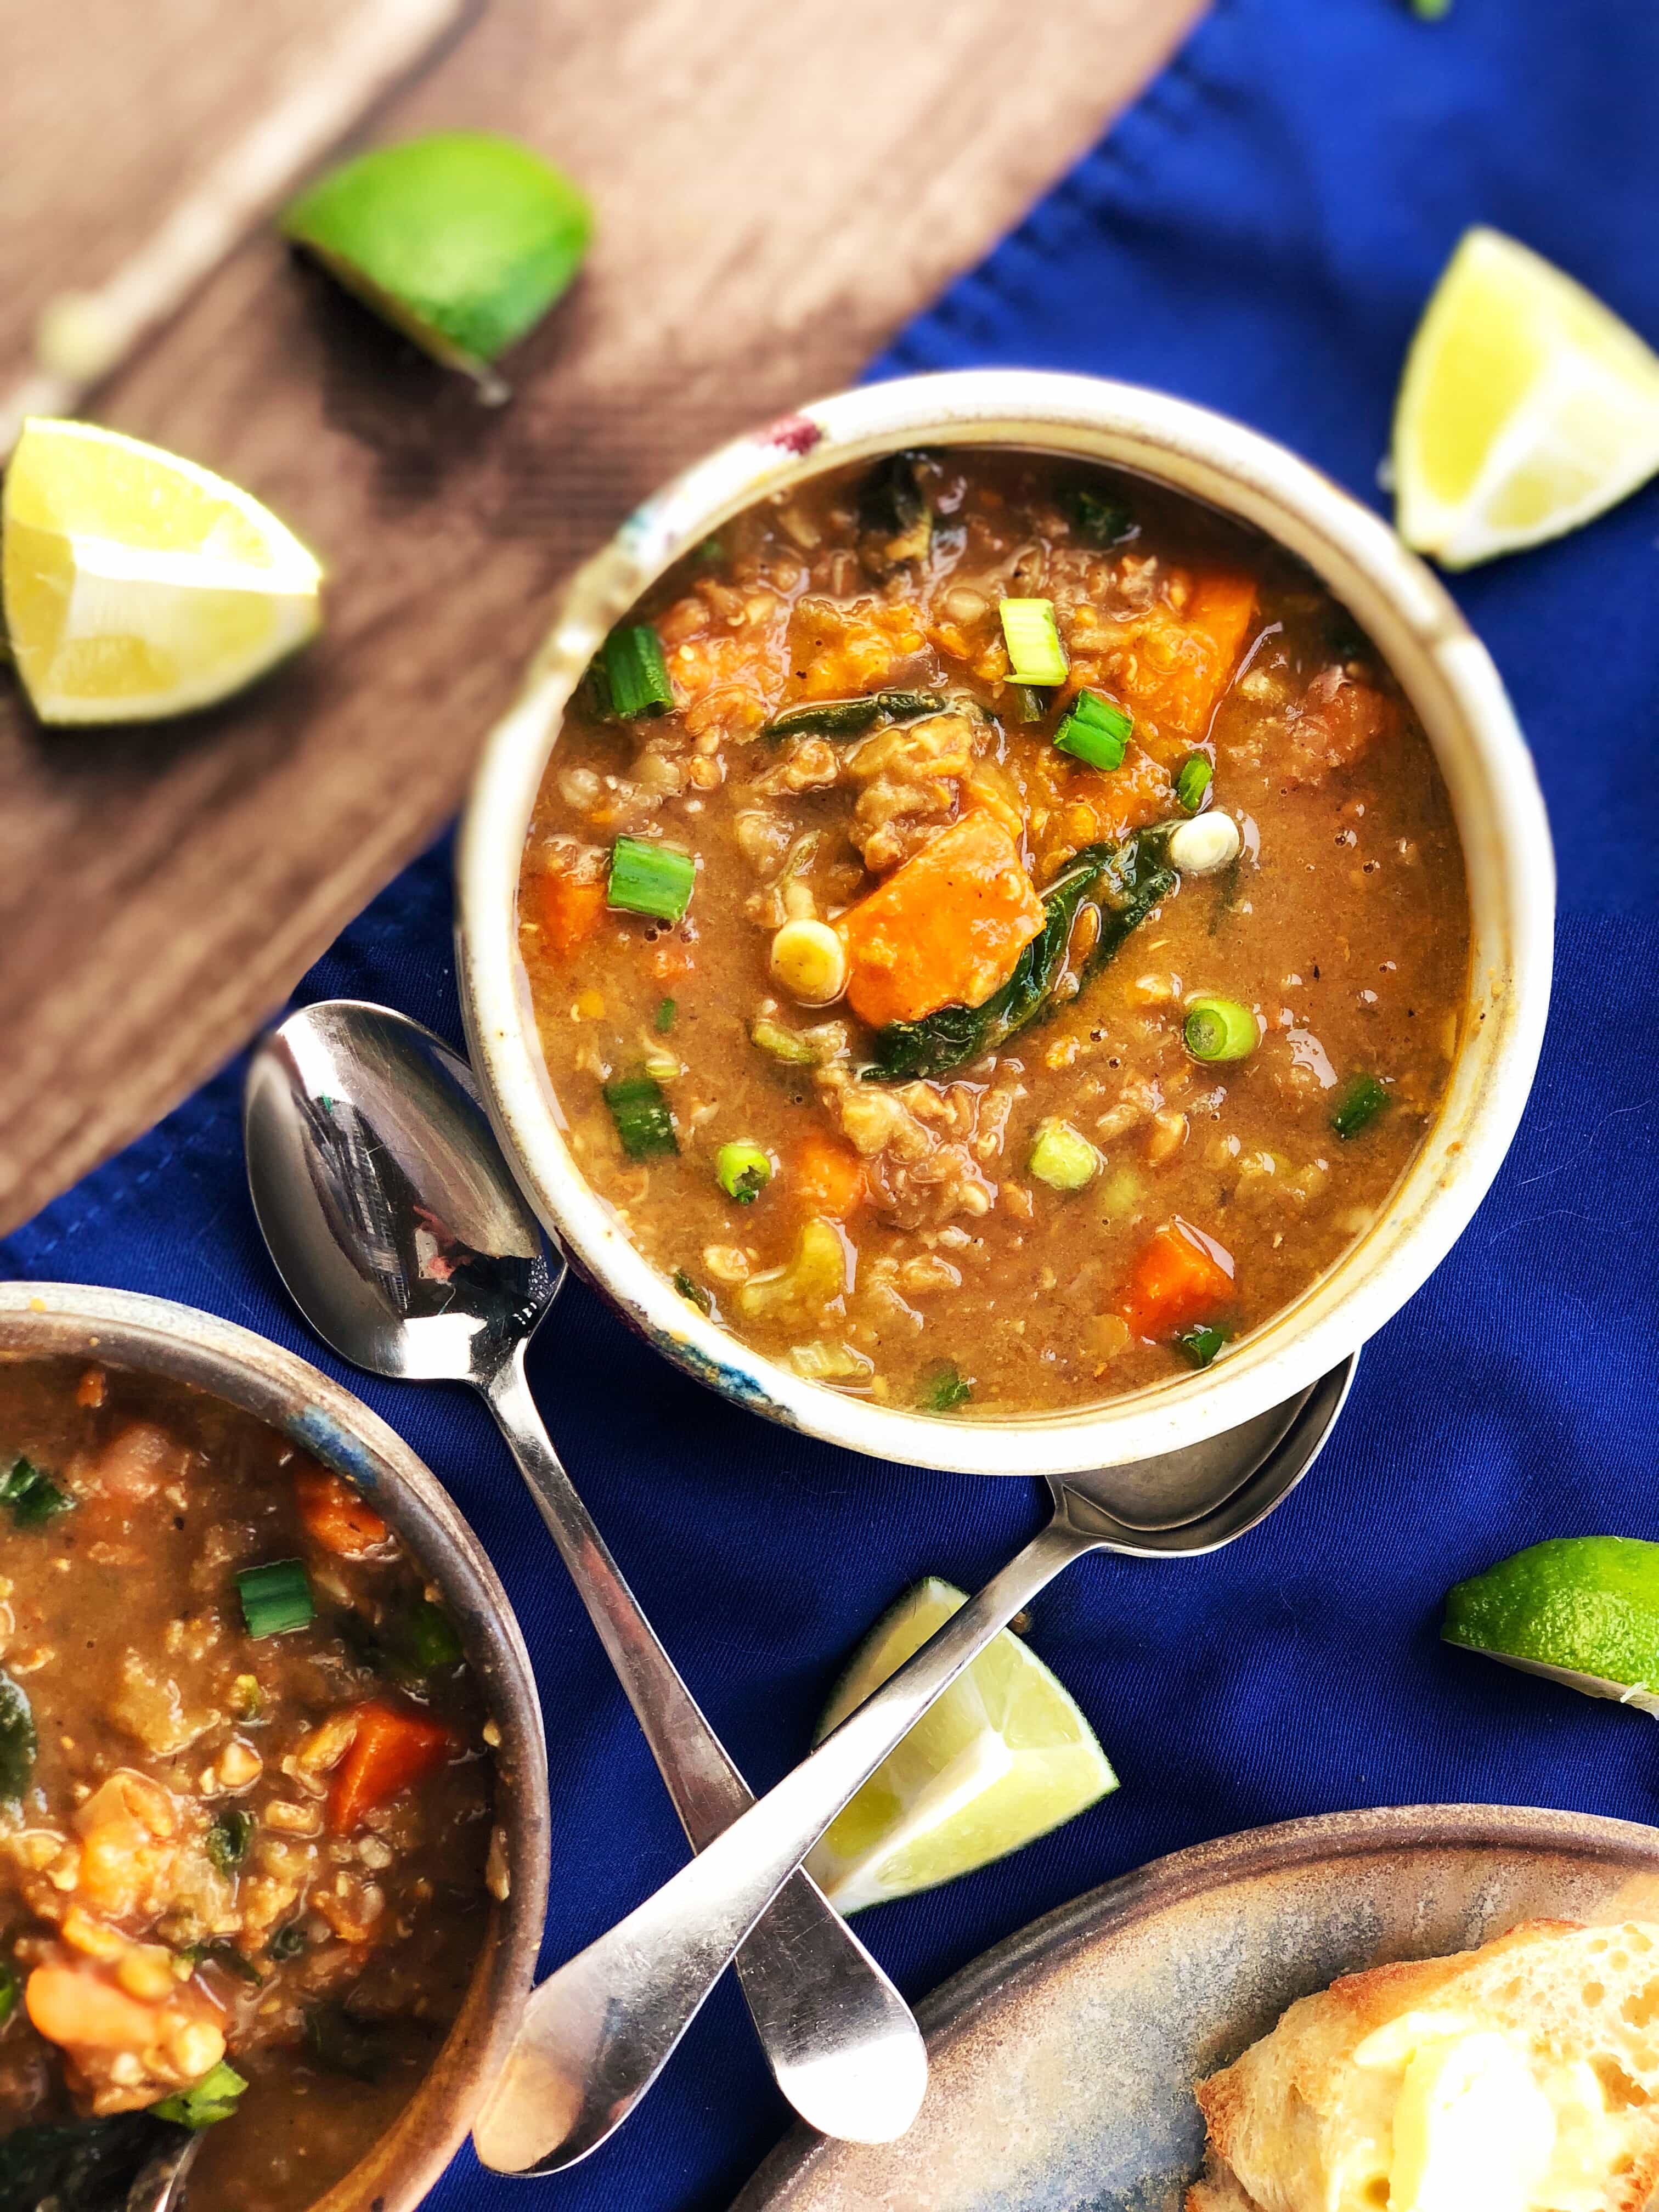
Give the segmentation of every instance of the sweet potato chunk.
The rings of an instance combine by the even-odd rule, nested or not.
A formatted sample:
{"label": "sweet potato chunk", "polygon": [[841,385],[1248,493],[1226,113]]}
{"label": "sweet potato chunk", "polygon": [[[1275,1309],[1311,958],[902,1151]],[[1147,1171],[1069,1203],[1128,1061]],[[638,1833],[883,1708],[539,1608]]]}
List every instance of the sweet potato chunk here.
{"label": "sweet potato chunk", "polygon": [[1256,586],[1248,578],[1219,571],[1200,578],[1185,608],[1179,613],[1164,605],[1153,610],[1138,629],[1131,653],[1117,678],[1117,688],[1139,724],[1149,722],[1164,737],[1189,740],[1202,739],[1236,666],[1255,611]]}
{"label": "sweet potato chunk", "polygon": [[872,1026],[920,1018],[948,1004],[981,1005],[1007,980],[1026,944],[1042,928],[1046,915],[1009,831],[988,814],[975,811],[946,828],[836,922],[850,965],[848,998],[857,1015]]}

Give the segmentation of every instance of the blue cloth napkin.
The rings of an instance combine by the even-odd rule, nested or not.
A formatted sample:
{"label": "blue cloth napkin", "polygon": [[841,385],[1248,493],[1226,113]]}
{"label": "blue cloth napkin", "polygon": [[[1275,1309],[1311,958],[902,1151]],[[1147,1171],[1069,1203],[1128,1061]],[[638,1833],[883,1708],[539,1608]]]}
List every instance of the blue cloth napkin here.
{"label": "blue cloth napkin", "polygon": [[[1365,1353],[1350,1407],[1315,1475],[1261,1531],[1193,1564],[1084,1563],[1039,1602],[1032,1641],[1079,1698],[1121,1771],[1121,1792],[1006,1863],[861,1919],[864,1936],[914,1996],[1033,1917],[1146,1858],[1219,1833],[1297,1814],[1388,1802],[1495,1799],[1650,1819],[1659,1796],[1650,1722],[1440,1645],[1438,1601],[1452,1581],[1545,1535],[1601,1530],[1659,1537],[1650,1433],[1658,1378],[1655,1121],[1659,1103],[1659,814],[1652,798],[1659,493],[1652,487],[1588,531],[1458,581],[1458,596],[1497,656],[1536,750],[1562,861],[1559,981],[1542,1073],[1510,1163],[1455,1255]],[[1657,10],[1641,0],[1459,0],[1442,23],[1416,21],[1401,0],[1223,0],[1172,67],[1011,238],[910,329],[876,367],[878,375],[1000,361],[1139,379],[1225,410],[1286,441],[1372,503],[1401,354],[1424,298],[1464,225],[1492,222],[1560,261],[1650,336],[1659,336]],[[975,1587],[1036,1528],[1040,1505],[1030,1486],[907,1471],[824,1449],[739,1413],[651,1358],[590,1291],[573,1284],[541,1334],[532,1374],[551,1428],[625,1570],[717,1728],[758,1787],[793,1763],[848,1647],[907,1583],[930,1571]],[[239,1064],[0,1248],[7,1273],[125,1285],[205,1305],[305,1353],[361,1390],[448,1482],[504,1574],[538,1668],[550,1742],[555,1818],[547,1966],[596,1936],[683,1862],[681,1833],[592,1634],[483,1413],[459,1394],[364,1382],[320,1352],[279,1292],[252,1224],[239,1152]],[[728,1977],[651,2099],[601,2154],[538,2192],[569,2212],[687,2212],[726,2203],[786,2122]],[[383,999],[456,1037],[447,850],[411,867],[343,937],[297,994]],[[431,2200],[445,2212],[523,2204],[520,2187],[482,2174],[466,2153]]]}

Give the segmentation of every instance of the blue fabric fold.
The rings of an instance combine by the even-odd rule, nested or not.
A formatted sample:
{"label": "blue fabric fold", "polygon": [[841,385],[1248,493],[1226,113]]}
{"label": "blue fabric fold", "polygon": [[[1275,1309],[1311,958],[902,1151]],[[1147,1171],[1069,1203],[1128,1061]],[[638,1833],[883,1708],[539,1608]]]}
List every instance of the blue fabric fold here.
{"label": "blue fabric fold", "polygon": [[[1430,1284],[1366,1351],[1349,1409],[1316,1474],[1263,1528],[1222,1553],[1184,1565],[1085,1562],[1039,1602],[1032,1640],[1084,1705],[1121,1774],[1121,1792],[1012,1859],[939,1892],[865,1915],[860,1930],[912,1996],[1044,1910],[1156,1854],[1261,1821],[1372,1802],[1496,1799],[1650,1819],[1656,1796],[1649,1722],[1440,1645],[1438,1603],[1450,1582],[1544,1535],[1600,1530],[1659,1537],[1649,1434],[1659,1379],[1655,1119],[1659,1112],[1659,844],[1652,801],[1659,495],[1652,487],[1578,535],[1455,581],[1457,595],[1498,659],[1534,744],[1562,862],[1558,986],[1541,1073],[1514,1152],[1473,1226]],[[1221,408],[1283,439],[1374,504],[1395,380],[1415,315],[1463,226],[1487,221],[1543,251],[1658,337],[1659,12],[1639,0],[1459,0],[1443,22],[1419,23],[1398,0],[1224,0],[1143,98],[1005,243],[902,335],[874,374],[1012,362],[1130,377]],[[532,1375],[551,1429],[613,1547],[709,1716],[757,1787],[798,1759],[842,1660],[881,1607],[924,1571],[976,1585],[1037,1525],[1028,1486],[901,1470],[826,1449],[739,1413],[653,1360],[588,1290],[573,1283],[540,1335]],[[8,1275],[112,1284],[200,1304],[301,1351],[362,1392],[447,1481],[503,1572],[538,1666],[550,1733],[555,1824],[546,1965],[594,1936],[683,1861],[681,1833],[593,1636],[482,1411],[459,1393],[368,1382],[320,1351],[280,1293],[256,1233],[241,1174],[238,1064],[0,1247]],[[586,2166],[534,2189],[569,2212],[678,2212],[724,2203],[786,2122],[728,1978],[641,2113]],[[345,994],[385,1000],[457,1039],[446,847],[410,867],[307,977],[298,1000]],[[493,2212],[527,2200],[466,2154],[434,2194],[441,2212]]]}

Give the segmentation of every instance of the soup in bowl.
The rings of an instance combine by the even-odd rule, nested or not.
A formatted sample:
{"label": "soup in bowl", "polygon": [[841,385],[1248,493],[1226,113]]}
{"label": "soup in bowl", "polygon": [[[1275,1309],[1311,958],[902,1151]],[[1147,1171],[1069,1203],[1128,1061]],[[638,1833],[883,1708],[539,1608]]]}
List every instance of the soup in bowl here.
{"label": "soup in bowl", "polygon": [[[695,1358],[720,1332],[712,1376],[818,1429],[897,1456],[996,1468],[1010,1427],[1025,1431],[1042,1467],[1146,1455],[1261,1409],[1341,1355],[1432,1265],[1501,1156],[1531,1074],[1548,974],[1549,846],[1529,768],[1489,667],[1434,584],[1380,525],[1277,448],[1192,409],[1080,380],[1007,375],[877,387],[775,428],[772,467],[726,457],[671,490],[578,585],[544,671],[491,749],[462,850],[463,954],[471,1032],[500,1121],[543,1212],[626,1304],[649,1273],[653,1333]],[[1024,396],[1024,435],[994,435],[992,402]]]}

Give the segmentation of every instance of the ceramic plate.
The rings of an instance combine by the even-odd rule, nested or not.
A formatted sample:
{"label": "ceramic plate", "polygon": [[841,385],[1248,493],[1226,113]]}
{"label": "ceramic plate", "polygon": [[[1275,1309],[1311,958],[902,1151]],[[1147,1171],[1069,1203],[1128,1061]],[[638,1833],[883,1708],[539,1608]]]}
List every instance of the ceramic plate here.
{"label": "ceramic plate", "polygon": [[1476,1945],[1532,1917],[1593,1923],[1659,1915],[1659,1829],[1608,1819],[1498,1806],[1431,1806],[1346,1813],[1249,1832],[1157,1861],[1042,1919],[969,1966],[918,2008],[931,2054],[931,2085],[917,2122],[899,2143],[874,2148],[830,2142],[799,2127],[754,2178],[733,2212],[1174,2212],[1202,2156],[1203,2132],[1192,2086],[1270,2028],[1289,2002],[1342,1974],[1397,1959],[1434,1956]]}

